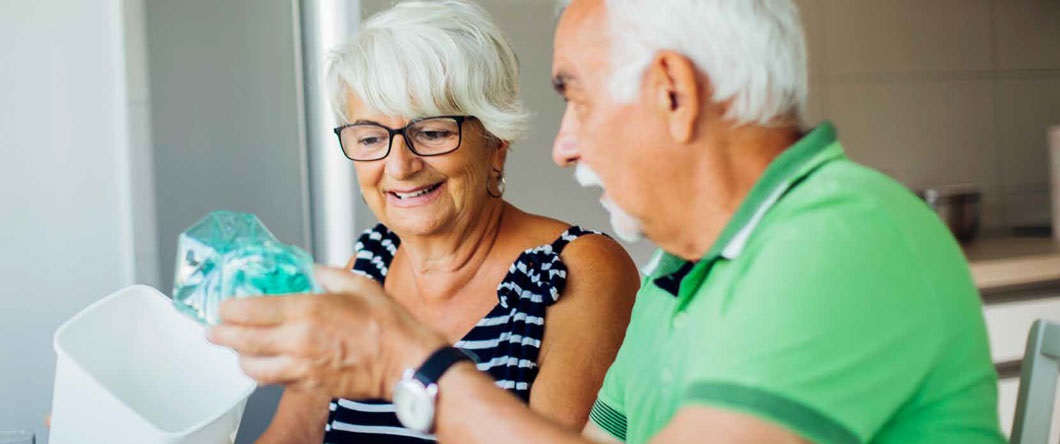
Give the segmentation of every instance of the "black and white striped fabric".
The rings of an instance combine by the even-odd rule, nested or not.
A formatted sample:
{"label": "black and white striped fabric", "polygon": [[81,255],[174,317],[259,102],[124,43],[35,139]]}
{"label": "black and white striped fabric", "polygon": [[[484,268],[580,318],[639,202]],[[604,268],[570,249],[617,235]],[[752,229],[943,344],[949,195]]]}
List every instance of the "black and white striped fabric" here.
{"label": "black and white striped fabric", "polygon": [[[506,276],[497,288],[498,304],[470,330],[468,334],[454,345],[478,357],[478,368],[493,377],[497,385],[512,392],[525,402],[529,401],[530,390],[538,371],[537,360],[544,332],[546,308],[558,299],[565,285],[567,269],[559,257],[560,252],[570,242],[583,234],[602,234],[575,226],[566,230],[552,243],[525,250],[510,267]],[[330,444],[355,443],[414,443],[435,442],[434,437],[401,427],[392,404],[379,400],[355,400],[336,399],[331,402],[324,442]],[[356,245],[356,258],[351,271],[383,282],[400,241],[395,234],[380,224],[361,235]]]}

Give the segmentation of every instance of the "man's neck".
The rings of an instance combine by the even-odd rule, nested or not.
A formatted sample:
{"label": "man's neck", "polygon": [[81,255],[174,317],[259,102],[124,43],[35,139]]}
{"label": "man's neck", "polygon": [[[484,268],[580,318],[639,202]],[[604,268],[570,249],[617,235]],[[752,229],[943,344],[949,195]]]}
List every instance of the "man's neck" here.
{"label": "man's neck", "polygon": [[760,180],[771,163],[785,150],[796,143],[802,136],[797,126],[776,127],[740,126],[712,132],[710,138],[691,151],[697,154],[690,164],[698,166],[693,169],[691,199],[675,210],[681,227],[674,226],[672,246],[663,248],[671,253],[688,260],[698,260],[709,253],[755,185]]}

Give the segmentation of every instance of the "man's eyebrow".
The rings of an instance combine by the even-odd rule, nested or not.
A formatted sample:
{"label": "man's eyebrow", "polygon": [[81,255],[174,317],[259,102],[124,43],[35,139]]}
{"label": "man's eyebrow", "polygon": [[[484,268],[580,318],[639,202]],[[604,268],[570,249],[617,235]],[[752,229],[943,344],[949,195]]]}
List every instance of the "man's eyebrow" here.
{"label": "man's eyebrow", "polygon": [[573,79],[572,76],[565,72],[559,70],[552,78],[552,85],[554,90],[560,95],[565,97],[567,94],[568,87],[572,82]]}
{"label": "man's eyebrow", "polygon": [[352,123],[353,124],[368,124],[381,125],[380,123],[375,121],[363,119],[359,119]]}

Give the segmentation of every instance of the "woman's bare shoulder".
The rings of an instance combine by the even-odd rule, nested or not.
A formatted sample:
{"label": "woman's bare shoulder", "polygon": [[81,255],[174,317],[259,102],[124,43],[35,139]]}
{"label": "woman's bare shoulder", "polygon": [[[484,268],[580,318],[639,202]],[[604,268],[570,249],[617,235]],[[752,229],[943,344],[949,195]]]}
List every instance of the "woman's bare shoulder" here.
{"label": "woman's bare shoulder", "polygon": [[[569,269],[588,267],[595,268],[604,267],[601,271],[638,276],[637,268],[623,246],[609,236],[590,234],[585,234],[566,245],[561,253],[561,258]],[[513,220],[512,227],[513,234],[524,239],[523,243],[531,247],[551,243],[557,240],[559,236],[571,228],[572,224],[552,218],[521,211],[511,206],[512,211],[505,216],[511,215]],[[582,229],[591,230],[595,228],[582,226]]]}
{"label": "woman's bare shoulder", "polygon": [[526,212],[508,204],[503,215],[501,234],[498,240],[504,251],[522,251],[551,243],[571,225],[558,220]]}
{"label": "woman's bare shoulder", "polygon": [[634,262],[624,247],[608,235],[587,234],[579,237],[567,245],[561,253],[560,257],[570,272],[568,279],[583,279],[600,280],[613,283],[605,286],[634,287],[639,286],[639,272]]}

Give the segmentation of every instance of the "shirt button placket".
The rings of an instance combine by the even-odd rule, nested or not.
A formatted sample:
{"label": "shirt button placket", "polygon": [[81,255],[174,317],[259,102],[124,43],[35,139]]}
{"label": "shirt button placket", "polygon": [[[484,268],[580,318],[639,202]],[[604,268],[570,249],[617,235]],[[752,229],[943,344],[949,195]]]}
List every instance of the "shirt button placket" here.
{"label": "shirt button placket", "polygon": [[682,329],[686,322],[687,315],[684,311],[676,313],[672,319],[672,327],[676,330]]}

